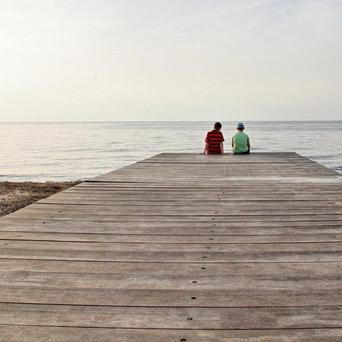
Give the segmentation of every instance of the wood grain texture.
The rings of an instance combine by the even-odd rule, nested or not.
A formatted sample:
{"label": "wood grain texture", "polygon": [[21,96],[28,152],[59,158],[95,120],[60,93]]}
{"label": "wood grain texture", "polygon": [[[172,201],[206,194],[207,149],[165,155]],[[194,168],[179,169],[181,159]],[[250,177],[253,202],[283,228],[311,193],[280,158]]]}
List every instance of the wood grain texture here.
{"label": "wood grain texture", "polygon": [[320,342],[324,341],[331,342],[336,342],[342,340],[342,329],[303,329],[255,330],[240,331],[236,330],[188,330],[158,329],[132,329],[88,328],[27,326],[22,326],[0,325],[0,334],[5,342],[23,342],[42,341],[59,342],[63,341],[74,342],[84,341],[85,342],[114,342],[112,341],[127,342],[139,341],[144,342],[176,342],[180,341],[189,342],[222,342],[233,341],[231,342],[258,341],[293,342]]}
{"label": "wood grain texture", "polygon": [[11,304],[3,303],[0,307],[0,321],[6,325],[22,323],[24,325],[38,325],[71,327],[75,326],[93,328],[125,328],[138,329],[142,327],[149,329],[198,329],[202,330],[215,329],[305,329],[332,328],[342,328],[342,306],[281,307],[215,308],[181,308],[115,307],[102,305],[96,306],[72,305]]}
{"label": "wood grain texture", "polygon": [[341,341],[342,335],[342,180],[336,173],[295,153],[260,153],[242,156],[206,156],[198,154],[161,154],[85,182],[0,219],[0,341],[17,341],[186,341],[197,342],[226,341]]}

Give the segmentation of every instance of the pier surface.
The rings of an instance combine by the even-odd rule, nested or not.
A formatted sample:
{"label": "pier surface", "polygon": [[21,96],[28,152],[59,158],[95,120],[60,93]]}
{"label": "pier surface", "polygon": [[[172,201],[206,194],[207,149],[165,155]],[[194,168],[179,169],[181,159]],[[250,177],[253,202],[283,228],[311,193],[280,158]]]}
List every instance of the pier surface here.
{"label": "pier surface", "polygon": [[249,341],[342,341],[342,180],[336,173],[295,153],[260,153],[248,155],[207,156],[196,154],[162,154],[83,183],[0,219],[0,341],[9,342],[56,341],[115,341],[168,342]]}

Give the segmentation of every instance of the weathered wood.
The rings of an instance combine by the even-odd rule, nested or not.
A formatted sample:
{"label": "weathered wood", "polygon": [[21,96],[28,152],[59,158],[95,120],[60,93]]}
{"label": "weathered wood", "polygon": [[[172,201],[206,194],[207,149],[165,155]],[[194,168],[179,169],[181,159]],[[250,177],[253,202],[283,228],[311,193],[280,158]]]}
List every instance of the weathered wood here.
{"label": "weathered wood", "polygon": [[28,207],[9,215],[11,217],[30,219],[39,217],[43,220],[51,219],[88,221],[92,220],[96,221],[119,222],[136,222],[140,221],[171,222],[179,221],[188,222],[208,222],[212,221],[225,222],[238,222],[242,225],[245,222],[255,221],[262,222],[306,222],[321,221],[325,222],[332,221],[337,222],[342,222],[342,208],[335,209],[329,208],[325,210],[317,210],[313,209],[309,210],[302,209],[289,211],[282,210],[274,211],[256,210],[251,212],[246,209],[233,212],[227,211],[227,214],[221,210],[220,215],[215,209],[206,211],[194,210],[189,214],[189,211],[183,210],[180,214],[176,209],[164,210],[161,215],[160,212],[149,210],[144,211],[138,208],[131,207],[125,211],[118,208],[112,211],[109,209],[101,213],[94,208],[91,212],[74,207],[74,209],[50,210],[45,207],[37,209],[33,207]]}
{"label": "weathered wood", "polygon": [[8,286],[22,286],[35,287],[46,286],[54,289],[61,288],[65,288],[67,284],[75,288],[86,289],[119,289],[123,290],[130,289],[172,290],[176,289],[190,291],[210,291],[215,290],[214,295],[219,295],[216,290],[239,290],[254,289],[256,286],[258,290],[283,290],[294,291],[309,289],[319,289],[328,291],[332,289],[337,289],[342,290],[342,286],[341,279],[342,273],[337,271],[335,275],[328,276],[318,276],[314,274],[304,276],[299,274],[291,278],[280,274],[264,276],[245,275],[241,276],[235,275],[217,275],[214,279],[205,275],[199,275],[195,277],[183,276],[126,275],[112,274],[74,274],[59,272],[12,271],[0,275],[0,284]]}
{"label": "weathered wood", "polygon": [[295,153],[261,153],[244,156],[206,156],[198,154],[162,154],[85,182],[5,217],[0,220],[0,340],[9,341],[143,341],[245,341],[249,340],[296,341],[339,341],[342,337],[342,182],[336,173]]}
{"label": "weathered wood", "polygon": [[232,255],[236,253],[246,254],[253,253],[265,255],[265,253],[286,253],[307,252],[313,254],[317,253],[322,254],[326,253],[329,254],[342,252],[342,243],[337,242],[299,243],[269,243],[265,244],[243,243],[214,243],[208,242],[207,244],[199,243],[158,243],[154,242],[142,243],[124,243],[118,242],[110,243],[96,242],[98,243],[86,242],[79,242],[29,241],[7,240],[0,240],[0,253],[5,253],[6,250],[15,250],[19,253],[25,250],[33,250],[50,252],[53,251],[97,252],[95,251],[112,252],[130,252],[135,253],[152,252],[169,253],[167,252],[184,253],[198,252],[201,253],[205,252],[212,253],[223,253],[227,256],[231,253]]}
{"label": "weathered wood", "polygon": [[342,226],[342,220],[328,218],[312,220],[311,217],[297,219],[296,221],[275,220],[259,221],[249,220],[245,218],[240,220],[225,220],[213,219],[191,221],[188,217],[179,218],[173,222],[169,217],[156,217],[137,217],[125,221],[123,216],[116,219],[95,219],[91,220],[79,219],[74,220],[70,219],[60,219],[43,217],[39,220],[29,217],[25,218],[13,217],[0,227],[0,231],[19,231],[60,232],[81,233],[87,231],[87,233],[137,234],[190,235],[258,235],[268,234],[270,235],[277,234],[296,234],[339,233]]}
{"label": "weathered wood", "polygon": [[60,243],[39,241],[0,241],[0,258],[50,259],[61,260],[108,261],[118,261],[151,262],[155,261],[168,262],[274,262],[297,262],[342,261],[342,243],[324,243],[268,244],[230,244],[226,245],[218,244],[182,244],[127,244],[80,243],[64,242]]}
{"label": "weathered wood", "polygon": [[21,326],[0,325],[0,334],[6,342],[22,342],[43,341],[58,342],[62,341],[75,342],[83,341],[88,342],[98,341],[99,342],[108,342],[112,341],[129,342],[135,341],[146,342],[156,341],[171,342],[179,341],[190,342],[207,342],[211,341],[220,342],[238,342],[250,340],[257,341],[298,342],[320,342],[323,340],[327,342],[338,341],[342,339],[342,329],[303,329],[255,330],[242,331],[234,330],[192,330],[152,329],[132,329],[88,328],[57,327]]}
{"label": "weathered wood", "polygon": [[[323,286],[291,289],[285,288],[273,289],[248,287],[241,289],[224,290],[219,288],[208,290],[185,290],[177,286],[173,289],[158,289],[150,288],[148,282],[141,288],[132,289],[125,282],[121,285],[126,285],[126,289],[113,289],[108,287],[100,288],[87,288],[76,285],[75,281],[69,281],[70,276],[63,282],[68,285],[61,286],[39,282],[34,287],[26,284],[19,286],[14,280],[12,285],[1,282],[0,302],[5,303],[22,303],[58,305],[62,302],[65,305],[82,305],[139,307],[195,308],[199,307],[203,308],[256,307],[278,307],[329,306],[342,305],[342,288],[328,288],[334,283],[328,282]],[[294,282],[288,286],[297,286]],[[312,279],[310,283],[314,283],[316,279]],[[162,279],[157,280],[162,283]]]}
{"label": "weathered wood", "polygon": [[331,277],[341,274],[342,266],[341,262],[289,263],[281,263],[274,262],[266,263],[168,263],[152,262],[148,263],[134,262],[106,262],[96,261],[92,262],[80,261],[33,260],[7,259],[0,259],[0,272],[36,272],[82,274],[103,274],[126,275],[165,276],[169,277],[178,276],[222,276],[226,275],[235,276],[273,276],[277,275],[292,278],[309,276],[324,277]]}
{"label": "weathered wood", "polygon": [[[127,203],[112,203],[102,200],[95,204],[91,202],[89,204],[82,200],[78,203],[72,202],[69,204],[64,201],[56,203],[41,202],[31,206],[32,209],[44,210],[46,209],[52,212],[61,210],[84,211],[90,212],[95,211],[99,213],[106,213],[110,212],[115,213],[115,209],[124,211],[129,209],[133,206],[144,212],[149,211],[156,212],[154,211],[171,213],[174,209],[181,213],[184,211],[191,214],[193,210],[197,210],[203,213],[224,215],[228,211],[232,212],[236,211],[237,203],[232,201],[219,201],[219,206],[217,201],[193,201],[181,202],[171,201],[164,203],[159,201],[149,204],[141,204],[141,201],[135,201]],[[240,203],[242,207],[240,210],[244,209],[250,212],[254,210],[267,210],[271,212],[273,210],[299,210],[301,211],[306,210],[319,209],[326,210],[331,209],[338,210],[342,209],[342,201],[337,200],[333,201],[293,201],[295,200],[287,201],[257,201],[259,200],[252,201],[250,200],[245,202]]]}
{"label": "weathered wood", "polygon": [[49,305],[35,305],[7,304],[0,304],[0,321],[6,325],[13,324],[68,327],[129,328],[137,329],[141,328],[160,329],[247,329],[294,329],[342,328],[342,306],[284,307],[210,308],[164,308],[130,307],[89,306]]}
{"label": "weathered wood", "polygon": [[267,233],[263,235],[221,235],[217,236],[207,235],[203,236],[197,235],[174,235],[166,234],[162,235],[148,234],[105,234],[69,233],[65,234],[61,233],[41,232],[2,232],[0,240],[34,241],[79,242],[124,243],[161,243],[165,244],[172,243],[179,244],[183,243],[210,244],[214,243],[221,244],[235,244],[237,243],[244,244],[248,243],[253,244],[286,243],[313,243],[336,242],[342,242],[342,226],[340,234],[326,234],[322,233],[314,234],[298,234],[290,235],[282,234],[266,235]]}

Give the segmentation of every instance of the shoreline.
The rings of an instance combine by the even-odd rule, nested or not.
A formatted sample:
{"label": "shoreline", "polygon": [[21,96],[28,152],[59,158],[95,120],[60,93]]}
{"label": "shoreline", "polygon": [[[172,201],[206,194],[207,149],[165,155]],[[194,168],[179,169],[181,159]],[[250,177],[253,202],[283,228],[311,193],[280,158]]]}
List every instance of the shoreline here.
{"label": "shoreline", "polygon": [[0,183],[0,217],[7,215],[18,210],[36,202],[41,199],[45,198],[78,184],[82,182],[80,181],[54,182],[16,182],[4,181]]}

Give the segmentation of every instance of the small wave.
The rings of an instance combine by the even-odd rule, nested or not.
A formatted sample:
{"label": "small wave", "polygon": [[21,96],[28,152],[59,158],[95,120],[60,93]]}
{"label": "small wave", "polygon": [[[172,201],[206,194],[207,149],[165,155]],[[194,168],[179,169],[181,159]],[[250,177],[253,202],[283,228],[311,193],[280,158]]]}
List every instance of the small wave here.
{"label": "small wave", "polygon": [[[118,148],[120,149],[116,149],[108,150],[109,154],[110,152],[113,153],[126,153],[131,151],[131,149],[125,148]],[[133,151],[133,148],[132,149]]]}
{"label": "small wave", "polygon": [[338,153],[334,153],[332,154],[321,154],[311,155],[307,155],[308,158],[324,160],[329,160],[341,157],[342,155],[342,154]]}
{"label": "small wave", "polygon": [[7,174],[5,175],[0,175],[0,178],[16,178],[27,177],[24,175],[8,174]]}

